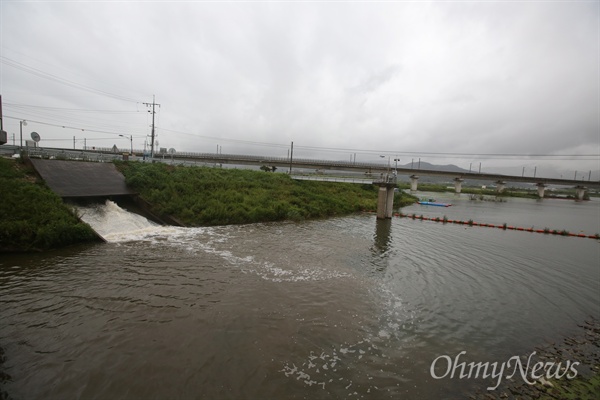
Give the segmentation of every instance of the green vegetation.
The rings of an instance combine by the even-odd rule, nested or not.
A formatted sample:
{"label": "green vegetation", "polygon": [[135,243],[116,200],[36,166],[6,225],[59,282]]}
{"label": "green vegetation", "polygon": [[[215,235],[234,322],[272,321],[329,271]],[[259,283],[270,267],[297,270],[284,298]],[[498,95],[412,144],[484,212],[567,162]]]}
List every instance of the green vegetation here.
{"label": "green vegetation", "polygon": [[[378,190],[376,186],[339,183],[306,181],[294,181],[288,175],[245,170],[233,170],[199,167],[177,167],[160,163],[154,164],[131,162],[117,162],[117,166],[125,175],[128,185],[139,192],[142,198],[151,204],[154,212],[173,216],[184,224],[193,226],[233,224],[287,220],[300,220],[350,214],[361,211],[372,211],[376,210]],[[55,194],[41,182],[37,181],[35,174],[19,161],[8,159],[0,159],[0,216],[0,251],[32,251],[43,250],[98,239],[89,226],[79,221],[71,209]],[[418,198],[404,193],[395,193],[394,200],[396,207],[414,203]]]}
{"label": "green vegetation", "polygon": [[[126,178],[127,184],[139,193],[142,198],[151,204],[155,213],[171,215],[188,226],[201,226],[235,224],[288,220],[300,220],[350,214],[354,212],[375,210],[377,203],[377,188],[372,185],[364,185],[311,181],[296,181],[284,174],[246,170],[173,166],[158,163],[118,162],[117,166]],[[403,204],[407,201],[402,195],[397,195],[398,204]]]}
{"label": "green vegetation", "polygon": [[589,400],[597,399],[600,392],[600,373],[597,367],[595,374],[589,377],[578,376],[572,380],[568,380],[564,379],[551,381],[553,387],[546,390],[544,395],[548,396],[549,398],[570,399],[591,399]]}
{"label": "green vegetation", "polygon": [[96,235],[89,226],[81,222],[77,218],[62,201],[60,197],[55,194],[43,184],[37,183],[32,171],[28,170],[24,165],[10,159],[0,158],[0,216],[0,251],[31,251],[48,249],[96,239]]}

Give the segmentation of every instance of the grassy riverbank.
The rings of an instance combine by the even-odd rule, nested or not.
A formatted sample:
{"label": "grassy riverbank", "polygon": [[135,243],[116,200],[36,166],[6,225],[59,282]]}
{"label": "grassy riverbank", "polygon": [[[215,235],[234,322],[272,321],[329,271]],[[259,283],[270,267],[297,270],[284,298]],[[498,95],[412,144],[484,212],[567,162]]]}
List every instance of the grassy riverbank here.
{"label": "grassy riverbank", "polygon": [[[320,218],[376,210],[378,190],[376,186],[326,182],[294,181],[287,175],[257,171],[196,167],[176,167],[160,163],[118,162],[117,166],[123,173],[129,186],[139,192],[140,196],[150,204],[155,213],[169,215],[189,226],[204,226]],[[17,160],[0,158],[0,251],[39,251],[97,239],[90,227],[79,221],[62,199],[37,179],[35,173]],[[395,194],[395,207],[411,204],[417,199],[407,194]]]}
{"label": "grassy riverbank", "polygon": [[[285,174],[246,170],[197,167],[172,166],[160,163],[118,162],[117,166],[126,178],[126,183],[151,204],[155,212],[172,216],[189,226],[223,225],[288,220],[300,220],[345,215],[356,212],[375,210],[377,205],[377,187],[369,185],[307,181],[295,181]],[[407,195],[396,195],[396,206],[415,201]]]}
{"label": "grassy riverbank", "polygon": [[95,235],[89,226],[79,221],[62,201],[63,200],[42,183],[38,182],[33,171],[27,169],[24,164],[12,159],[0,158],[0,252],[15,251],[32,251],[49,249],[97,239]]}

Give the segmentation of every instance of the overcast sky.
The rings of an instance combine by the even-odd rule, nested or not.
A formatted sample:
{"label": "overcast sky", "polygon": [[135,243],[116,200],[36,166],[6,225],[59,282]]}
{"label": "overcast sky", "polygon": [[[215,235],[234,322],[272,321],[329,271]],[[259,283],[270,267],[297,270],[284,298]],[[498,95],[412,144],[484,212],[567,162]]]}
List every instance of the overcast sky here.
{"label": "overcast sky", "polygon": [[[42,137],[41,146],[72,147],[75,135],[77,149],[87,146],[130,146],[119,134],[132,135],[134,148],[142,148],[151,122],[146,104],[156,95],[156,122],[159,146],[183,151],[214,152],[222,145],[222,152],[286,156],[292,140],[296,157],[349,159],[357,152],[356,161],[377,161],[381,155],[401,158],[403,164],[417,158],[437,164],[453,163],[464,168],[482,163],[484,169],[499,166],[527,167],[528,172],[558,169],[562,172],[599,170],[600,136],[600,11],[598,2],[351,2],[94,2],[0,1],[1,85],[5,130],[19,142],[19,118],[28,120],[23,137],[36,130]],[[511,162],[488,154],[570,155],[564,160],[518,157]],[[451,157],[431,153],[459,153]],[[591,157],[571,157],[584,154],[596,155]]]}

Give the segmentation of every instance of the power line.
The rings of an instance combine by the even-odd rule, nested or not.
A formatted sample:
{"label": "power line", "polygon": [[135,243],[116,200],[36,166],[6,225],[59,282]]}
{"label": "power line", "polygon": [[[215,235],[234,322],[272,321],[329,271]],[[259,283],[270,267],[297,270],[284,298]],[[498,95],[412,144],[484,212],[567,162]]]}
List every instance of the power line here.
{"label": "power line", "polygon": [[[93,130],[98,128],[116,130],[125,130],[129,131],[137,129],[130,124],[138,125],[140,121],[133,121],[132,118],[136,118],[140,116],[141,110],[91,109],[56,107],[32,105],[13,103],[4,103],[7,109],[13,110],[25,116],[29,119],[41,118],[48,121],[54,121],[62,125],[67,124],[76,125],[85,124],[94,126]],[[112,115],[123,115],[125,118],[115,119]]]}
{"label": "power line", "polygon": [[489,158],[510,158],[514,157],[537,158],[570,157],[592,157],[599,158],[600,154],[537,154],[515,153],[467,153],[445,152],[429,152],[407,151],[380,150],[358,149],[324,147],[310,146],[301,146],[299,145],[295,147],[309,150],[320,151],[345,152],[354,152],[376,154],[403,155],[422,156],[427,156],[435,158],[439,157],[444,158],[484,157]]}
{"label": "power line", "polygon": [[[402,156],[416,156],[432,158],[438,158],[473,159],[477,158],[515,160],[516,159],[541,159],[559,161],[567,161],[572,160],[583,161],[598,160],[600,154],[534,154],[512,153],[468,153],[446,152],[430,152],[400,151],[346,148],[342,148],[311,146],[303,146],[295,144],[295,149],[302,149],[323,152],[352,152],[362,154],[382,154]],[[290,144],[253,141],[203,135],[163,128],[159,128],[163,131],[200,138],[225,142],[256,146],[283,148],[288,148]],[[92,129],[56,124],[28,119],[29,121],[45,125],[90,132],[119,135],[122,133],[96,129]],[[153,102],[154,103],[143,103],[149,106],[160,105]],[[10,116],[4,117],[19,120],[23,119]],[[146,137],[145,134],[133,135],[136,137]],[[153,120],[152,129],[153,134],[156,127]],[[126,128],[122,131],[131,131],[131,128]]]}
{"label": "power line", "polygon": [[[119,135],[123,133],[107,131],[92,129],[83,128],[63,125],[56,124],[28,119],[26,120],[29,122],[33,122],[39,124],[50,126],[58,127],[66,129],[72,129],[82,131],[99,133],[103,133]],[[5,114],[4,118],[8,118],[17,120],[21,120],[23,119],[11,116],[6,116]],[[134,135],[134,137],[145,137],[145,135]]]}
{"label": "power line", "polygon": [[[84,138],[85,140],[89,141],[108,140],[112,140],[116,138],[112,137],[105,137],[101,138],[94,137],[90,138]],[[71,141],[73,140],[72,136],[71,138],[56,138],[44,139],[45,143],[47,141]],[[82,139],[76,139],[79,141]],[[133,136],[136,137],[141,137],[139,136]],[[127,136],[126,139],[129,139]]]}
{"label": "power line", "polygon": [[4,56],[0,56],[0,61],[5,64],[14,68],[48,80],[78,89],[90,92],[96,94],[124,101],[137,103],[137,100],[91,87],[48,73],[38,69],[8,58]]}
{"label": "power line", "polygon": [[161,131],[170,132],[177,134],[185,135],[203,139],[216,140],[224,142],[235,143],[250,145],[254,145],[267,147],[271,147],[288,148],[290,144],[277,143],[265,142],[253,141],[238,139],[232,139],[221,137],[210,136],[197,134],[193,133],[174,130],[169,129],[165,128],[161,128]]}
{"label": "power line", "polygon": [[64,111],[71,112],[98,113],[121,114],[137,114],[141,112],[139,110],[133,111],[117,110],[87,109],[67,108],[59,107],[39,106],[22,104],[14,103],[6,103],[6,102],[2,105],[13,108],[30,109],[39,109],[49,111]]}

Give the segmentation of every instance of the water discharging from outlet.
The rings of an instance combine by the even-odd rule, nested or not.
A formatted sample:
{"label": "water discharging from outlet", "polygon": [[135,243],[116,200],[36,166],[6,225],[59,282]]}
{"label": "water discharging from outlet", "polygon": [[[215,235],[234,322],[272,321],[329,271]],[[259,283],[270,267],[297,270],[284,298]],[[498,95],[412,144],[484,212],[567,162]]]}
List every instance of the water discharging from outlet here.
{"label": "water discharging from outlet", "polygon": [[88,224],[101,236],[108,242],[120,242],[134,240],[153,234],[160,233],[164,228],[140,215],[124,210],[111,200],[106,200],[105,204],[100,204],[84,207],[77,207],[78,213],[81,219]]}

